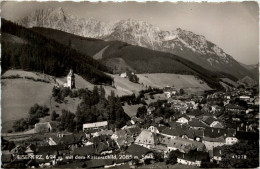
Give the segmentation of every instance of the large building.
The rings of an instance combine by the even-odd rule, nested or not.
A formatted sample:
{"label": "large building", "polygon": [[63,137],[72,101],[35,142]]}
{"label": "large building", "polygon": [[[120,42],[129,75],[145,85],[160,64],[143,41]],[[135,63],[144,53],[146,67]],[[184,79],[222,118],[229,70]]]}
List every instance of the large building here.
{"label": "large building", "polygon": [[91,129],[103,129],[107,127],[108,123],[107,121],[103,121],[101,122],[89,123],[83,124],[83,131]]}

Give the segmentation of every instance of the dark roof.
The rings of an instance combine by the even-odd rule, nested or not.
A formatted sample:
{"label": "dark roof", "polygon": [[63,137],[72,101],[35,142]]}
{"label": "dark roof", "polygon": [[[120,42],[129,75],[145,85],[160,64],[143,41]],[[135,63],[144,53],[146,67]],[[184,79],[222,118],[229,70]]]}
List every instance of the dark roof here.
{"label": "dark roof", "polygon": [[234,109],[245,110],[245,108],[241,106],[233,104],[228,104],[224,107],[227,109]]}
{"label": "dark roof", "polygon": [[127,134],[131,134],[129,135],[135,134],[139,134],[141,131],[142,130],[138,127],[134,127],[132,128],[127,128],[126,130]]}
{"label": "dark roof", "polygon": [[183,128],[178,127],[174,129],[166,128],[161,132],[161,133],[173,136],[181,136],[185,134],[185,130],[181,129]]}
{"label": "dark roof", "polygon": [[128,147],[127,152],[128,153],[134,156],[139,156],[137,157],[142,158],[142,155],[146,155],[148,153],[152,151],[150,150],[149,149],[139,145],[135,144],[132,144]]}
{"label": "dark roof", "polygon": [[94,150],[93,145],[89,145],[87,146],[76,148],[75,148],[72,154],[75,155],[79,155],[83,156],[90,155],[95,153],[95,148]]}
{"label": "dark roof", "polygon": [[205,137],[216,138],[220,137],[225,135],[226,131],[226,129],[217,128],[207,127],[206,127],[204,131],[204,135]]}
{"label": "dark roof", "polygon": [[187,123],[192,127],[204,127],[202,128],[208,127],[206,125],[197,119],[193,119]]}
{"label": "dark roof", "polygon": [[167,126],[157,126],[157,128],[159,132],[163,131],[166,127]]}
{"label": "dark roof", "polygon": [[209,125],[210,125],[215,121],[217,121],[217,119],[213,117],[208,117],[204,122]]}
{"label": "dark roof", "polygon": [[186,114],[189,116],[194,116],[196,117],[204,114],[203,113],[201,110],[197,109],[194,109],[190,112]]}
{"label": "dark roof", "polygon": [[187,131],[185,132],[188,137],[188,138],[195,139],[193,138],[198,137],[202,138],[204,134],[204,130],[200,130],[190,129],[189,130],[185,130]]}

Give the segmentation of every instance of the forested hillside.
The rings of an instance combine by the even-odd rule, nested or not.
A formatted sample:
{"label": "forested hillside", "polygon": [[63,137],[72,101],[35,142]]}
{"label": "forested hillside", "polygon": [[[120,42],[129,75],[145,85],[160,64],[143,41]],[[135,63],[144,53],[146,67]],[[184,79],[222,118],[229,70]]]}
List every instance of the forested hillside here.
{"label": "forested hillside", "polygon": [[99,60],[104,64],[112,69],[114,73],[120,73],[128,69],[137,73],[168,73],[183,74],[194,75],[200,78],[206,82],[210,87],[215,88],[222,88],[219,82],[219,77],[227,77],[218,72],[213,72],[205,69],[200,66],[195,64],[192,62],[175,55],[168,53],[156,51],[137,46],[130,45],[124,42],[116,41],[106,41],[95,39],[90,38],[86,38],[71,34],[57,30],[45,28],[32,28],[32,30],[43,35],[47,37],[55,40],[76,50],[81,53],[89,55],[93,57],[97,53],[102,50],[103,50],[101,57]]}
{"label": "forested hillside", "polygon": [[11,68],[18,68],[31,71],[37,71],[52,75],[57,77],[61,76],[65,76],[71,68],[87,80],[95,84],[112,84],[113,79],[109,76],[104,73],[105,72],[112,73],[109,69],[91,57],[85,54],[80,53],[73,49],[58,42],[43,36],[38,33],[25,28],[6,20],[2,19],[2,29],[1,27],[2,34],[7,34],[23,39],[26,43],[22,43],[14,41],[16,40],[11,41],[3,38],[9,36],[3,36],[1,40],[2,42],[2,73]]}

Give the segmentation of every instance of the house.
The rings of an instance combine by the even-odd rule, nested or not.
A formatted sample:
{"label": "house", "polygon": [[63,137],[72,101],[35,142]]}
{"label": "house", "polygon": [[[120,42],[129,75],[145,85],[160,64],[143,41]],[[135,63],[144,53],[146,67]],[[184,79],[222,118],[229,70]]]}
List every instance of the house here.
{"label": "house", "polygon": [[70,69],[70,71],[68,75],[67,76],[67,83],[64,83],[64,87],[67,87],[71,89],[75,88],[75,76],[72,69]]}
{"label": "house", "polygon": [[142,159],[143,158],[150,153],[152,153],[152,151],[148,148],[141,146],[137,144],[131,144],[127,149],[126,153],[132,155],[133,159],[134,157],[138,157],[138,159]]}
{"label": "house", "polygon": [[225,141],[226,143],[226,145],[232,145],[237,143],[238,141],[239,140],[235,137],[226,137]]}
{"label": "house", "polygon": [[206,127],[204,131],[204,136],[202,140],[202,144],[203,142],[208,150],[213,150],[213,148],[218,146],[222,146],[226,144],[225,137],[227,136],[226,131],[227,133],[226,129],[215,128],[207,127]]}
{"label": "house", "polygon": [[125,78],[127,77],[127,73],[125,72],[123,73],[122,74],[121,72],[120,77]]}
{"label": "house", "polygon": [[191,119],[195,118],[199,118],[203,116],[204,113],[202,111],[198,109],[194,109],[192,110],[188,113],[186,115]]}
{"label": "house", "polygon": [[155,107],[153,106],[149,106],[147,110],[148,115],[152,114],[152,113],[155,109]]}
{"label": "house", "polygon": [[170,138],[181,137],[185,134],[185,130],[180,127],[176,127],[178,128],[174,128],[170,129],[171,128],[166,128],[161,132],[159,133],[162,135]]}
{"label": "house", "polygon": [[154,133],[153,133],[148,130],[142,130],[142,131],[136,139],[134,143],[147,148],[150,149],[154,147],[159,143],[158,136]]}
{"label": "house", "polygon": [[132,127],[134,128],[129,128],[125,129],[128,136],[135,138],[134,139],[141,133],[141,129],[138,127]]}
{"label": "house", "polygon": [[199,120],[195,118],[193,119],[192,120],[188,122],[188,125],[193,129],[200,130],[198,129],[203,129],[207,127],[208,126]]}
{"label": "house", "polygon": [[204,119],[204,123],[208,125],[209,127],[216,128],[224,128],[223,124],[217,119],[213,117],[208,117],[205,121]]}
{"label": "house", "polygon": [[154,133],[159,133],[159,129],[158,131],[157,127],[153,126],[151,126],[147,129],[151,132]]}
{"label": "house", "polygon": [[101,122],[89,123],[83,124],[83,131],[89,130],[92,129],[105,129],[107,127],[108,123],[107,121],[103,121]]}
{"label": "house", "polygon": [[36,133],[41,133],[52,132],[53,128],[53,124],[55,123],[47,122],[43,122],[45,123],[36,123],[35,125],[35,129],[34,129]]}
{"label": "house", "polygon": [[187,124],[190,118],[188,116],[184,116],[180,118],[175,122],[177,122],[183,124],[187,123],[185,124]]}
{"label": "house", "polygon": [[134,141],[133,137],[128,136],[126,130],[118,130],[116,131],[115,131],[113,135],[112,134],[111,139],[115,140],[115,141],[120,149],[121,146],[128,145],[129,145],[134,142]]}
{"label": "house", "polygon": [[188,130],[186,130],[184,135],[181,137],[184,138],[194,141],[201,141],[202,137],[203,139],[204,134],[204,130],[190,129]]}
{"label": "house", "polygon": [[176,137],[173,139],[169,137],[163,137],[160,142],[162,144],[166,145],[167,147],[167,151],[165,152],[166,154],[172,152],[170,151],[179,150],[180,152],[187,153],[191,150],[195,150],[204,151],[205,149],[205,145],[202,143],[194,141],[189,141],[191,140],[184,139],[177,137]]}
{"label": "house", "polygon": [[243,100],[247,102],[250,100],[250,96],[243,95],[238,97],[240,98],[238,99]]}
{"label": "house", "polygon": [[167,98],[169,98],[173,95],[176,95],[177,94],[177,90],[173,87],[166,86],[163,90],[163,91]]}
{"label": "house", "polygon": [[209,155],[208,154],[207,152],[193,151],[189,151],[188,153],[184,153],[182,152],[176,151],[177,158],[177,162],[184,165],[187,165],[199,167],[201,166],[201,163],[202,161],[207,159]]}
{"label": "house", "polygon": [[232,104],[227,104],[225,107],[226,111],[230,111],[235,113],[239,113],[246,110],[244,107],[238,105]]}

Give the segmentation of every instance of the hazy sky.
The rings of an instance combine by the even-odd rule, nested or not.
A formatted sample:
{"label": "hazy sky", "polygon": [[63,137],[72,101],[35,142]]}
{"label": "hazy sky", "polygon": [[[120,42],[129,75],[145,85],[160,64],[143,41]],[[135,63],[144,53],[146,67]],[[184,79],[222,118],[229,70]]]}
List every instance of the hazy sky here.
{"label": "hazy sky", "polygon": [[15,20],[28,14],[37,9],[55,7],[62,7],[66,12],[79,17],[92,17],[106,22],[130,18],[145,21],[158,27],[162,30],[173,30],[179,27],[180,28],[191,31],[197,34],[204,35],[206,39],[216,44],[233,57],[240,62],[247,64],[254,64],[258,62],[259,58],[259,21],[258,4],[255,2],[245,2],[241,3],[237,2],[221,3],[190,3],[186,2],[178,3],[174,3],[166,2],[162,3],[154,2],[141,3],[133,2],[116,3],[108,2],[98,2],[96,3],[90,2],[22,2],[4,2],[2,5],[1,15],[8,20]]}

